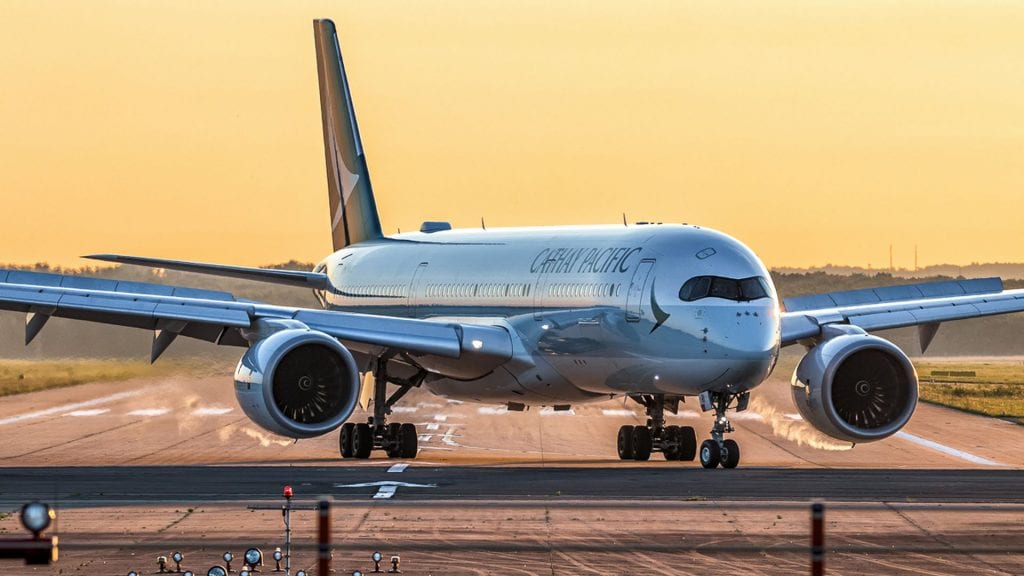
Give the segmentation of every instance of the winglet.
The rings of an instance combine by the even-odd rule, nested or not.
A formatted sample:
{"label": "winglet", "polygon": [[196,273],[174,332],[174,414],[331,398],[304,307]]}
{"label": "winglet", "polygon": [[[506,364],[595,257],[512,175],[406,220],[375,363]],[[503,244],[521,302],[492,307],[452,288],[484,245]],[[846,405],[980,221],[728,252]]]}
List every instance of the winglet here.
{"label": "winglet", "polygon": [[333,245],[335,250],[360,242],[383,237],[351,95],[334,23],[329,19],[314,20],[314,28],[324,139]]}

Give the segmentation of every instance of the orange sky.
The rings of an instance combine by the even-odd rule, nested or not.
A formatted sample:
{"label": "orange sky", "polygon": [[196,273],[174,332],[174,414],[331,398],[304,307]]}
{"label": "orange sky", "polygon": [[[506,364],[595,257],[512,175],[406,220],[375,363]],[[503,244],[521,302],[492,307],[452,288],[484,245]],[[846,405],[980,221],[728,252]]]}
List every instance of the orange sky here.
{"label": "orange sky", "polygon": [[205,2],[5,0],[0,27],[0,262],[81,264],[76,255],[101,251],[245,264],[318,259],[331,248],[311,19],[331,16],[338,26],[385,230],[414,229],[423,219],[447,219],[457,226],[539,225],[619,222],[623,211],[632,219],[698,223],[730,232],[753,247],[770,266],[838,264],[886,266],[890,242],[896,245],[896,265],[910,266],[918,243],[921,264],[1024,260],[1024,3],[987,1],[567,2]]}

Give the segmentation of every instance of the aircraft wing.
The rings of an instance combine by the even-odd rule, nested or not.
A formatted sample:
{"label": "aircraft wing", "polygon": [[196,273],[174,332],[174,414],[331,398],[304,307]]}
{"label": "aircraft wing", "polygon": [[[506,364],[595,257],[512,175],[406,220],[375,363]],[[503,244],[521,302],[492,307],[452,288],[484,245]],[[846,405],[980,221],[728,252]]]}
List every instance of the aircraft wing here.
{"label": "aircraft wing", "polygon": [[256,268],[204,263],[146,257],[141,257],[111,254],[95,254],[84,256],[84,258],[110,262],[155,268],[161,268],[226,277],[230,277],[312,289],[325,289],[328,285],[327,274],[289,270]]}
{"label": "aircraft wing", "polygon": [[998,278],[977,279],[939,282],[837,292],[785,299],[781,321],[783,346],[814,338],[820,335],[823,326],[830,324],[850,324],[869,331],[918,326],[922,352],[927,349],[941,322],[1024,311],[1024,290],[1003,290],[1002,280]]}
{"label": "aircraft wing", "polygon": [[237,299],[231,293],[155,284],[12,270],[0,270],[0,310],[27,312],[26,343],[32,340],[51,316],[154,330],[153,357],[154,361],[178,335],[201,339],[223,345],[246,346],[262,320],[293,320],[337,338],[357,351],[389,350],[414,356],[429,355],[497,366],[512,356],[511,335],[502,327],[441,322],[272,305]]}

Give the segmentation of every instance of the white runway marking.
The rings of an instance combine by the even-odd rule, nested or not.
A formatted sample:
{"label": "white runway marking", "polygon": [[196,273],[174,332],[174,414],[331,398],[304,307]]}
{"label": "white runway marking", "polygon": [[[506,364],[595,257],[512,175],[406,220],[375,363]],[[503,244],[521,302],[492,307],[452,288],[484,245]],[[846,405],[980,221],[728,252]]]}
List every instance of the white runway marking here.
{"label": "white runway marking", "polygon": [[445,433],[442,437],[442,442],[447,445],[457,447],[461,446],[454,440],[454,434],[455,428],[451,426]]}
{"label": "white runway marking", "polygon": [[801,414],[797,413],[787,413],[783,415],[787,418],[787,419],[797,421],[803,420],[803,418]]}
{"label": "white runway marking", "polygon": [[398,406],[392,407],[392,412],[397,414],[410,413],[414,413],[418,411],[418,407]]}
{"label": "white runway marking", "polygon": [[435,415],[434,415],[433,419],[438,422],[443,422],[447,421],[448,417],[447,415],[441,414],[437,414]]}
{"label": "white runway marking", "polygon": [[439,430],[441,424],[437,423],[431,423],[426,425],[426,429],[429,430]]}
{"label": "white runway marking", "polygon": [[406,463],[400,463],[396,464],[387,469],[387,473],[400,473],[410,466]]}
{"label": "white runway marking", "polygon": [[927,439],[901,431],[896,433],[895,436],[902,439],[953,457],[977,464],[1000,467],[1005,466],[1004,464],[949,447]]}
{"label": "white runway marking", "polygon": [[378,487],[378,490],[373,497],[375,499],[388,499],[393,497],[399,487],[428,488],[436,488],[437,484],[420,484],[391,481],[379,481],[375,482],[352,484],[335,484],[335,488],[355,488]]}
{"label": "white runway marking", "polygon": [[557,411],[550,407],[544,407],[540,412],[540,416],[550,416],[554,415],[559,416],[574,416],[575,414],[574,410],[572,409],[561,411]]}
{"label": "white runway marking", "polygon": [[693,410],[682,410],[674,415],[670,414],[666,414],[666,417],[670,417],[686,419],[690,419],[699,418],[699,413]]}
{"label": "white runway marking", "polygon": [[160,416],[169,413],[171,409],[165,408],[152,408],[148,409],[141,409],[132,411],[127,413],[127,415],[132,416],[140,416],[151,417]]}
{"label": "white runway marking", "polygon": [[111,410],[106,408],[97,409],[79,410],[69,412],[64,414],[64,416],[79,417],[87,417],[96,416],[107,413]]}
{"label": "white runway marking", "polygon": [[373,499],[389,499],[394,496],[397,490],[397,486],[381,486],[378,491],[373,497]]}
{"label": "white runway marking", "polygon": [[86,401],[69,404],[0,419],[0,425],[8,424],[38,418],[69,411],[112,402],[141,394],[143,390],[133,390],[135,391],[122,392]]}
{"label": "white runway marking", "polygon": [[195,416],[210,416],[223,415],[232,412],[233,408],[217,407],[205,407],[196,409],[191,413]]}
{"label": "white runway marking", "polygon": [[604,416],[619,417],[632,417],[636,416],[636,412],[626,409],[602,409],[602,413]]}
{"label": "white runway marking", "polygon": [[482,415],[503,415],[508,413],[508,410],[506,406],[486,406],[478,408],[478,413]]}

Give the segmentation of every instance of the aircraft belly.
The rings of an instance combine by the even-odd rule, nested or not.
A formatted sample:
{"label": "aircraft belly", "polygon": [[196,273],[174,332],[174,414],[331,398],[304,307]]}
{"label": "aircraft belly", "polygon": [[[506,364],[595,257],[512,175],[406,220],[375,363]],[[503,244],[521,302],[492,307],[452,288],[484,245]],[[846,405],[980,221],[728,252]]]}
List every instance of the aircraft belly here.
{"label": "aircraft belly", "polygon": [[446,398],[466,401],[486,403],[519,403],[533,405],[545,405],[592,401],[603,397],[581,391],[563,380],[552,380],[546,383],[538,381],[537,385],[523,386],[520,382],[526,376],[535,377],[535,372],[520,374],[520,379],[515,378],[504,366],[484,377],[470,381],[463,381],[446,378],[426,382],[423,386],[433,393]]}

